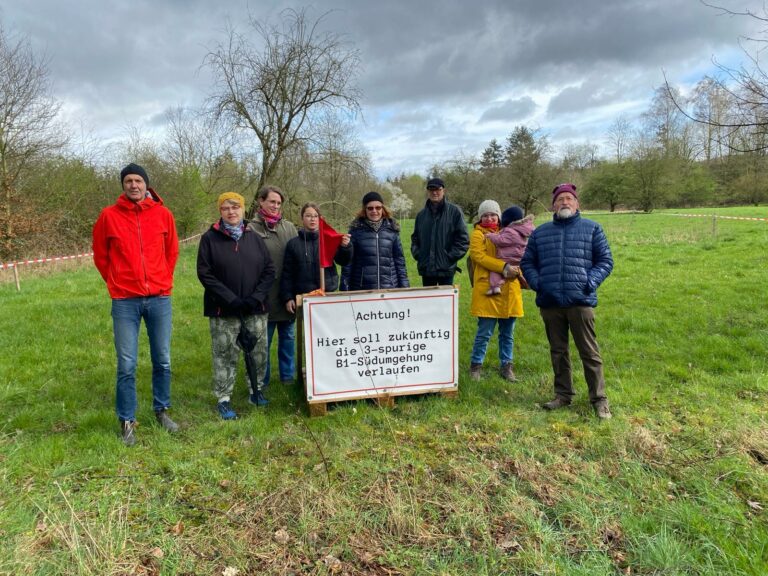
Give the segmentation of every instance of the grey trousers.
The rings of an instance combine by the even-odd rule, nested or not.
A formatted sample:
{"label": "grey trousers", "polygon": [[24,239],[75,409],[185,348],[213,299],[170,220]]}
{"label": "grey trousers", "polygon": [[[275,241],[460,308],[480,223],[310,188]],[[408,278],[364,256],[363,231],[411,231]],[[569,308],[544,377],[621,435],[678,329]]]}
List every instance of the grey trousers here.
{"label": "grey trousers", "polygon": [[571,332],[582,362],[585,379],[588,385],[590,402],[593,404],[606,401],[603,365],[598,344],[596,338],[594,322],[594,309],[590,307],[572,307],[568,308],[544,308],[540,309],[550,347],[551,361],[554,373],[554,394],[569,403],[575,395],[572,380],[572,371],[569,350],[569,331]]}

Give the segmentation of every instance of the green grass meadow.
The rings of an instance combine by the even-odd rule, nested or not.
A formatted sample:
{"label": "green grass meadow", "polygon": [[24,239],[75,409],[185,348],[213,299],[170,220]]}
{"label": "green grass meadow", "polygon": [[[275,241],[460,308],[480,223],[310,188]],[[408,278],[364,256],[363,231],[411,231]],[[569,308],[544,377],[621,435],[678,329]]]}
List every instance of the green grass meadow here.
{"label": "green grass meadow", "polygon": [[[460,382],[458,400],[429,395],[399,398],[394,409],[380,408],[368,401],[339,403],[322,418],[309,418],[300,390],[272,382],[267,410],[250,407],[241,371],[233,400],[241,419],[226,423],[217,416],[211,386],[210,338],[195,270],[196,246],[184,246],[177,271],[174,298],[172,413],[183,429],[174,437],[158,428],[152,415],[148,345],[141,335],[137,446],[123,447],[114,410],[114,358],[109,300],[104,283],[91,265],[40,275],[22,267],[20,293],[5,271],[0,276],[0,361],[0,574],[19,575],[77,574],[120,575],[400,575],[768,575],[768,401],[767,222],[671,216],[671,212],[768,217],[768,207],[721,210],[678,210],[648,214],[594,214],[606,230],[615,258],[615,270],[599,291],[597,327],[614,419],[600,423],[593,414],[574,349],[577,397],[571,408],[547,414],[538,405],[553,396],[548,346],[532,292],[525,293],[526,314],[516,328],[514,385],[498,377],[496,343],[491,343],[482,382],[470,382],[467,370],[476,321],[469,315],[469,281],[460,274]],[[402,223],[406,249],[413,221]],[[414,262],[409,261],[409,276],[418,284]]]}

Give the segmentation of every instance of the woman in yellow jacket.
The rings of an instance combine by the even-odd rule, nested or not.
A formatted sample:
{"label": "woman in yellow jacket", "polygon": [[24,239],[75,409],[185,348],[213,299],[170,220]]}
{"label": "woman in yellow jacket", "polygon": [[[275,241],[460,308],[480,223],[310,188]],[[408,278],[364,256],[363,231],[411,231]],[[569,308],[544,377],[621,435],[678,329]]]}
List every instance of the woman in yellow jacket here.
{"label": "woman in yellow jacket", "polygon": [[[497,258],[495,245],[485,237],[488,233],[498,232],[501,215],[499,204],[493,200],[484,200],[480,205],[478,211],[479,220],[475,225],[470,237],[469,253],[473,264],[473,286],[471,300],[471,314],[479,319],[471,357],[470,375],[472,379],[479,380],[488,344],[498,323],[500,370],[502,377],[510,381],[516,381],[513,366],[514,331],[516,319],[523,316],[523,304],[518,269]],[[491,271],[501,273],[508,279],[503,285],[500,293],[490,295],[486,294],[490,287],[490,275]]]}

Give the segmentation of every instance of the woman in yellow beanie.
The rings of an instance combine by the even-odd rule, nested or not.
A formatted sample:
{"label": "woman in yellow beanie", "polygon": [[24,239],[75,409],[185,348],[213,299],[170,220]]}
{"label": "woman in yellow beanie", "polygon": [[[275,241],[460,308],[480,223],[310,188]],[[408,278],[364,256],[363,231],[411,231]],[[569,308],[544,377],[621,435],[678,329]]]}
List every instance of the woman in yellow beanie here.
{"label": "woman in yellow beanie", "polygon": [[275,269],[265,243],[259,235],[249,228],[244,216],[245,199],[237,192],[225,192],[216,200],[221,216],[201,238],[197,261],[197,275],[204,288],[204,315],[209,318],[212,347],[214,393],[217,399],[217,410],[224,420],[236,420],[237,414],[230,406],[240,352],[238,337],[243,324],[254,337],[255,345],[251,351],[243,350],[256,374],[247,374],[251,403],[261,407],[268,403],[261,391],[267,360],[267,330],[268,296],[275,278]]}

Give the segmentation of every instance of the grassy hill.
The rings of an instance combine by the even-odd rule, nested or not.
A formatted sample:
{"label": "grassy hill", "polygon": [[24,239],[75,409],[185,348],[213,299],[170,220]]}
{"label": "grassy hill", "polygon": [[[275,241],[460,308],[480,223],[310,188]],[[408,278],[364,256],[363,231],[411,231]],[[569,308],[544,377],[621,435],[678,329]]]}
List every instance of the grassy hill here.
{"label": "grassy hill", "polygon": [[[465,275],[456,276],[461,285],[461,382],[457,401],[430,395],[399,399],[395,410],[380,409],[368,402],[340,403],[323,418],[309,419],[299,391],[273,382],[267,393],[272,403],[265,411],[248,406],[241,373],[233,401],[242,419],[223,423],[214,410],[208,326],[202,315],[202,290],[194,274],[195,246],[183,248],[174,292],[173,414],[184,430],[173,438],[155,426],[151,411],[150,366],[145,337],[140,348],[138,446],[127,450],[120,442],[114,408],[114,358],[108,295],[93,267],[23,279],[20,294],[11,281],[0,285],[0,574],[566,574],[763,575],[768,573],[768,401],[767,222],[686,218],[661,213],[598,215],[614,251],[615,270],[600,290],[597,325],[614,419],[601,423],[593,416],[578,363],[575,370],[578,395],[571,409],[546,414],[537,405],[551,397],[551,370],[545,334],[530,292],[525,294],[526,316],[516,326],[516,384],[505,382],[490,369],[479,384],[467,378],[475,321],[469,315],[469,283]],[[741,208],[723,214],[768,217],[768,209]],[[487,367],[498,358],[494,341],[489,350]],[[404,222],[403,238],[407,248],[412,222]],[[409,262],[410,277],[418,280],[413,262]]]}

